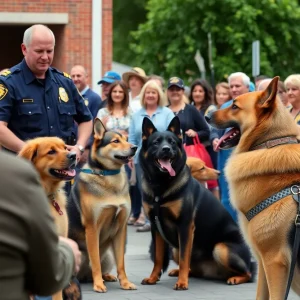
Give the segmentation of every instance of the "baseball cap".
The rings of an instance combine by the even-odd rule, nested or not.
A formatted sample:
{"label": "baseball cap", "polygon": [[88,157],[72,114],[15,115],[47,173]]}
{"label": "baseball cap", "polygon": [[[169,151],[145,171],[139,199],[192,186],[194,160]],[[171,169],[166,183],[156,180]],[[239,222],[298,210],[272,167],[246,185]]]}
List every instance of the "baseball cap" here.
{"label": "baseball cap", "polygon": [[168,80],[168,84],[167,87],[170,88],[172,86],[176,86],[182,89],[184,89],[184,83],[182,79],[178,77],[172,77]]}
{"label": "baseball cap", "polygon": [[105,73],[103,77],[97,84],[99,85],[103,83],[108,83],[110,84],[118,80],[121,80],[121,76],[116,72],[112,71],[109,71]]}

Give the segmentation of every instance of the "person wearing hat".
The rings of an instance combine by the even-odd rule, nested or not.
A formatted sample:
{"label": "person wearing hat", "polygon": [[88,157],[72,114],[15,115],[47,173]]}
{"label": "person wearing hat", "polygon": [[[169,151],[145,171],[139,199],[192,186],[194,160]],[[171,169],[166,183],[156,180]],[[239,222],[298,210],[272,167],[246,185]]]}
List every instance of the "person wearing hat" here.
{"label": "person wearing hat", "polygon": [[105,98],[100,104],[99,110],[107,106],[107,98],[111,84],[117,81],[121,80],[121,76],[118,73],[111,70],[106,72],[103,77],[97,84],[102,86],[102,91],[105,96]]}
{"label": "person wearing hat", "polygon": [[126,83],[130,90],[129,97],[129,104],[134,113],[135,112],[141,109],[141,106],[140,99],[139,95],[142,89],[142,88],[148,79],[144,70],[138,67],[134,67],[134,68],[127,72],[123,73],[122,78],[125,83],[126,81]]}

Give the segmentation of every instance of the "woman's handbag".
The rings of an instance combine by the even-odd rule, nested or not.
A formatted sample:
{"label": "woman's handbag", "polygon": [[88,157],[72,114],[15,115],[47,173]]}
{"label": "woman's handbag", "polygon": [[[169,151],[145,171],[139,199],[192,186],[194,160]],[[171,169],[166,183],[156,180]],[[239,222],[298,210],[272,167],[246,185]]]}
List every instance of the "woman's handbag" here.
{"label": "woman's handbag", "polygon": [[[193,139],[193,145],[188,145],[184,144],[184,148],[188,157],[195,157],[200,159],[204,162],[206,166],[210,168],[214,168],[210,156],[205,147],[200,141],[200,140],[197,134]],[[210,180],[206,183],[208,183],[208,187],[209,189],[213,189],[217,187],[218,185],[217,180]]]}

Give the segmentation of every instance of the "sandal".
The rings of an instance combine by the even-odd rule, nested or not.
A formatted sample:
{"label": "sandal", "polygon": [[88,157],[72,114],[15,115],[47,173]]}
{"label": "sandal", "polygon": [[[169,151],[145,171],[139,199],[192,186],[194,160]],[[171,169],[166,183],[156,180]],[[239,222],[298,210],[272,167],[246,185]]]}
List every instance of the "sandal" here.
{"label": "sandal", "polygon": [[137,220],[138,219],[132,216],[131,215],[127,222],[127,225],[134,225]]}
{"label": "sandal", "polygon": [[145,219],[143,215],[140,215],[138,219],[135,221],[133,225],[136,226],[144,226],[145,224]]}

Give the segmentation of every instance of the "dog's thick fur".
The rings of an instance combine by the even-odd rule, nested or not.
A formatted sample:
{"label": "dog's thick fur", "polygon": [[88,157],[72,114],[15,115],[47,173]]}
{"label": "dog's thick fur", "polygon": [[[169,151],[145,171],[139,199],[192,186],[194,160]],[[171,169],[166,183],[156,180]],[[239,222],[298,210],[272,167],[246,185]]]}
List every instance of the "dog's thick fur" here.
{"label": "dog's thick fur", "polygon": [[166,271],[169,261],[169,243],[175,250],[174,259],[179,265],[179,270],[172,270],[169,275],[179,277],[173,289],[180,290],[188,289],[188,275],[226,280],[228,284],[237,284],[249,281],[252,276],[250,269],[251,264],[249,251],[244,242],[237,226],[229,214],[222,205],[213,195],[191,176],[190,171],[186,163],[186,155],[182,145],[179,120],[176,116],[171,122],[166,132],[158,132],[150,120],[146,117],[143,122],[143,142],[139,157],[140,164],[144,173],[142,184],[144,209],[151,222],[151,230],[154,243],[154,267],[150,277],[144,279],[141,284],[155,284],[160,278],[162,270]]}
{"label": "dog's thick fur", "polygon": [[128,182],[127,176],[123,165],[135,154],[137,147],[127,142],[126,137],[117,132],[107,131],[99,119],[96,119],[94,126],[94,141],[90,151],[89,162],[82,168],[98,172],[101,171],[121,170],[120,173],[113,175],[100,175],[81,172],[72,189],[68,206],[70,222],[70,237],[77,241],[85,259],[82,266],[83,270],[89,269],[89,261],[91,266],[94,286],[93,287],[96,292],[106,292],[106,287],[103,281],[117,281],[116,277],[106,273],[112,270],[103,270],[103,261],[112,249],[116,263],[118,278],[120,282],[121,288],[131,290],[136,289],[135,285],[128,281],[125,271],[124,260],[127,224],[127,220],[129,216],[131,207]]}
{"label": "dog's thick fur", "polygon": [[[228,148],[237,145],[227,164],[225,172],[230,188],[230,196],[232,204],[239,211],[239,220],[246,238],[257,258],[259,265],[259,271],[257,293],[257,300],[283,300],[286,289],[291,260],[291,251],[294,238],[295,226],[295,219],[298,205],[292,196],[285,197],[262,211],[249,221],[245,218],[245,214],[252,208],[264,200],[285,188],[300,182],[300,144],[284,144],[268,149],[252,150],[251,148],[270,140],[285,137],[298,137],[298,128],[291,116],[277,96],[277,85],[279,77],[275,77],[265,91],[248,93],[235,98],[233,104],[227,108],[216,112],[211,116],[210,123],[214,126],[220,128],[233,127],[236,135],[229,134],[225,140],[221,137],[220,146]],[[300,256],[298,252],[298,262],[295,270],[292,288],[300,296]]]}
{"label": "dog's thick fur", "polygon": [[[27,141],[19,154],[19,156],[31,161],[40,175],[42,185],[49,200],[49,206],[57,228],[58,236],[68,237],[68,217],[66,207],[66,197],[64,189],[65,182],[73,179],[76,173],[74,169],[76,162],[76,154],[68,151],[64,142],[62,139],[55,137],[43,137],[34,139]],[[62,292],[60,291],[51,297],[55,300],[62,299]]]}
{"label": "dog's thick fur", "polygon": [[206,181],[209,180],[217,180],[220,174],[220,172],[219,171],[212,168],[207,167],[204,161],[198,158],[192,157],[187,157],[187,159],[186,163],[190,169],[191,173],[192,176],[199,182],[206,187],[207,187]]}

